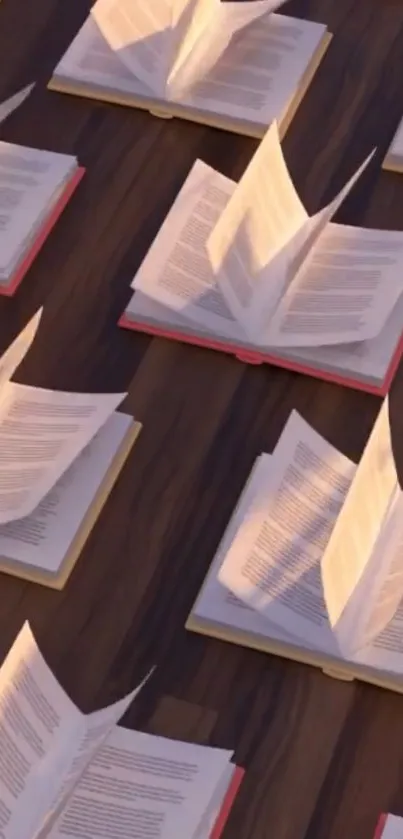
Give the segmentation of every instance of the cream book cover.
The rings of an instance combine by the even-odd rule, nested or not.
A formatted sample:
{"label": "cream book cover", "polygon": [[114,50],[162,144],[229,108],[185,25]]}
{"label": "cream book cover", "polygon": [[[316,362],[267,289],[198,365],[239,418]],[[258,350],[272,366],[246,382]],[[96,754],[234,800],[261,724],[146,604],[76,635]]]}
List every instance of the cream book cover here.
{"label": "cream book cover", "polygon": [[346,680],[359,679],[403,693],[403,579],[401,557],[403,542],[402,511],[403,495],[398,482],[392,446],[388,404],[385,400],[358,466],[323,438],[294,411],[289,418],[272,455],[262,454],[257,460],[186,624],[188,629],[319,667],[330,675]]}
{"label": "cream book cover", "polygon": [[86,394],[55,391],[14,383],[11,378],[34,340],[41,318],[41,310],[28,324],[0,359],[0,571],[12,574],[56,588],[64,585],[94,524],[120,472],[140,430],[140,425],[131,417],[116,410],[127,394]]}
{"label": "cream book cover", "polygon": [[55,69],[49,84],[50,89],[149,110],[160,117],[176,116],[247,135],[261,137],[275,118],[284,134],[324,55],[331,38],[325,25],[280,15],[275,12],[285,0],[253,0],[247,3],[225,2],[218,0],[183,0],[160,3],[142,0],[97,0],[89,16]]}

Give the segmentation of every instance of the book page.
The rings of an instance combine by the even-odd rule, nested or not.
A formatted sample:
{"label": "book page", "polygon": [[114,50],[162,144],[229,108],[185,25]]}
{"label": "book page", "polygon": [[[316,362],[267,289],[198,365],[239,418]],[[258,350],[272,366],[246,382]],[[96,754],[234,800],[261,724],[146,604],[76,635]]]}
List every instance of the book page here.
{"label": "book page", "polygon": [[152,97],[149,86],[136,77],[120,59],[118,54],[109,45],[103,36],[93,16],[90,14],[56,67],[54,73],[54,78],[59,79],[73,87],[83,84],[87,88],[91,88],[95,93],[99,88],[106,96],[109,89],[115,94],[119,93],[128,94],[134,97]]}
{"label": "book page", "polygon": [[49,839],[60,839],[67,836],[71,839],[82,839],[83,831],[93,839],[106,836],[110,839],[121,839],[126,836],[148,837],[155,839],[171,839],[176,836],[193,838],[216,790],[228,768],[233,752],[166,739],[116,727],[88,766],[63,812],[49,834]]}
{"label": "book page", "polygon": [[353,657],[353,660],[360,664],[378,669],[382,671],[388,671],[403,676],[403,597],[402,597],[394,614],[382,631],[363,649],[358,650]]}
{"label": "book page", "polygon": [[0,399],[0,525],[31,514],[38,505],[104,424],[127,394],[85,394],[51,391],[8,382],[3,386]]}
{"label": "book page", "polygon": [[251,0],[247,3],[231,2],[224,3],[219,0],[194,0],[202,13],[192,20],[192,24],[183,34],[183,38],[177,53],[177,58],[172,68],[168,81],[168,95],[175,98],[182,96],[196,81],[205,78],[226,50],[234,35],[250,24],[277,8],[285,0]]}
{"label": "book page", "polygon": [[76,159],[72,156],[0,142],[0,276],[7,278],[12,266],[41,216],[48,211],[55,196],[70,178],[77,167]]}
{"label": "book page", "polygon": [[172,4],[171,0],[97,0],[91,10],[91,14],[108,45],[132,74],[149,87],[150,91],[159,96],[164,96],[171,58],[171,36]]}
{"label": "book page", "polygon": [[20,333],[0,358],[0,393],[3,386],[9,381],[27,353],[32,344],[38,329],[40,320],[42,315],[43,309],[41,308]]}
{"label": "book page", "polygon": [[133,281],[133,287],[154,301],[162,304],[204,327],[219,331],[223,327],[236,339],[239,334],[239,328],[217,286],[206,247],[206,242],[211,231],[224,209],[233,188],[234,183],[200,161],[196,161],[191,171]]}
{"label": "book page", "polygon": [[36,83],[32,83],[17,93],[0,104],[0,124],[6,120],[9,115],[19,108],[28,97],[32,91]]}
{"label": "book page", "polygon": [[153,668],[139,685],[125,697],[111,705],[85,716],[85,728],[75,749],[74,757],[64,775],[63,780],[53,801],[47,809],[42,820],[42,824],[33,839],[47,839],[52,832],[53,827],[61,814],[87,768],[114,730],[116,725],[123,716],[152,674]]}
{"label": "book page", "polygon": [[[283,155],[276,123],[273,123],[260,144],[245,172],[220,216],[208,240],[207,248],[219,286],[233,315],[248,335],[255,338],[269,322],[288,279],[288,265],[294,238],[308,222],[308,216],[300,200],[290,177]],[[275,257],[279,257],[275,262],[276,269],[268,275],[268,267]]]}
{"label": "book page", "polygon": [[330,223],[320,236],[298,276],[287,289],[271,322],[268,336],[270,344],[276,346],[310,346],[342,344],[373,339],[380,333],[403,291],[403,233],[399,231],[372,230]]}
{"label": "book page", "polygon": [[[238,122],[243,126],[253,127],[253,132],[259,135],[264,132],[274,119],[281,120],[285,119],[305,90],[307,75],[317,66],[326,36],[326,26],[312,21],[298,19],[275,13],[267,13],[243,28],[232,37],[226,49],[209,71],[174,99],[188,109],[219,117],[220,122]],[[246,11],[248,3],[239,3],[239,13]]]}
{"label": "book page", "polygon": [[[274,122],[259,147],[209,239],[208,248],[218,283],[232,312],[251,338],[262,344],[275,346],[280,342],[278,325],[281,320],[276,308],[283,296],[291,293],[309,256],[329,222],[372,158],[371,154],[330,204],[314,216],[309,218],[296,192],[283,157],[277,126]],[[287,346],[293,341],[287,333],[281,344]]]}
{"label": "book page", "polygon": [[[378,554],[377,545],[398,488],[398,480],[392,448],[388,398],[383,404],[357,469],[345,502],[335,525],[322,560],[322,576],[325,600],[331,626],[341,648],[350,657],[362,643],[359,630],[364,605],[373,612],[376,605],[372,591],[375,572],[383,573],[385,579],[387,569],[382,568],[382,557]],[[369,564],[375,562],[375,570],[371,571]]]}
{"label": "book page", "polygon": [[204,43],[210,40],[215,19],[220,15],[221,0],[173,0],[172,9],[172,60],[167,78],[166,95],[168,99],[173,97],[180,90],[181,82],[181,68],[190,54],[194,55],[198,41]]}
{"label": "book page", "polygon": [[403,494],[398,486],[392,501],[371,558],[368,563],[361,585],[361,608],[357,610],[356,623],[354,628],[355,652],[359,654],[369,648],[378,636],[382,634],[393,619],[403,596],[403,567],[402,563],[403,549],[403,529],[402,525],[403,505]]}
{"label": "book page", "polygon": [[32,839],[63,779],[83,731],[83,716],[68,697],[49,669],[38,648],[27,622],[17,638],[0,670],[0,755],[0,834],[3,839]]}
{"label": "book page", "polygon": [[[258,647],[264,644],[264,639],[273,640],[301,646],[301,638],[285,631],[249,606],[237,597],[220,582],[219,577],[220,569],[231,545],[244,522],[253,511],[255,505],[264,505],[267,494],[267,487],[272,471],[271,456],[263,453],[257,459],[215,555],[202,588],[192,609],[189,620],[191,625],[193,620],[218,628],[223,637],[231,640],[239,632],[248,638],[256,640]],[[321,640],[318,646],[322,647]],[[328,649],[325,643],[324,650]]]}
{"label": "book page", "polygon": [[272,473],[265,488],[245,518],[225,557],[218,577],[220,582],[236,596],[286,632],[298,638],[301,645],[325,648],[328,654],[339,655],[338,646],[330,627],[323,592],[320,569],[320,563],[335,524],[348,492],[355,470],[355,465],[319,435],[294,410],[288,421],[272,456],[271,465]]}
{"label": "book page", "polygon": [[6,565],[17,572],[20,564],[26,569],[39,569],[49,575],[56,575],[61,568],[84,519],[94,501],[107,473],[114,461],[117,453],[133,423],[132,417],[116,412],[107,421],[31,514],[21,519],[0,525],[0,561],[5,560]]}

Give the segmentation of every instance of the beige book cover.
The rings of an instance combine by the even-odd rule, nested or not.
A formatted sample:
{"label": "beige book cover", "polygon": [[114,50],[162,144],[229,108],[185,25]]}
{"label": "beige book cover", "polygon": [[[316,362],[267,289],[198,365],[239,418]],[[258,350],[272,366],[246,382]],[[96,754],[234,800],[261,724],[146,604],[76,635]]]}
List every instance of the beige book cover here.
{"label": "beige book cover", "polygon": [[401,693],[403,689],[403,576],[401,568],[402,526],[402,492],[399,487],[392,450],[388,406],[385,399],[358,467],[333,447],[294,411],[289,418],[272,455],[262,454],[257,460],[186,624],[189,630],[318,667],[326,674],[344,680],[358,679]]}
{"label": "beige book cover", "polygon": [[286,131],[329,45],[331,37],[325,25],[273,13],[271,9],[281,4],[266,0],[259,0],[246,4],[184,0],[182,14],[176,21],[157,20],[169,8],[169,4],[159,5],[151,24],[146,6],[139,0],[128,10],[126,0],[97,0],[89,16],[55,70],[48,86],[53,90],[147,110],[162,118],[179,117],[248,136],[262,137],[273,119],[277,119],[282,135]]}

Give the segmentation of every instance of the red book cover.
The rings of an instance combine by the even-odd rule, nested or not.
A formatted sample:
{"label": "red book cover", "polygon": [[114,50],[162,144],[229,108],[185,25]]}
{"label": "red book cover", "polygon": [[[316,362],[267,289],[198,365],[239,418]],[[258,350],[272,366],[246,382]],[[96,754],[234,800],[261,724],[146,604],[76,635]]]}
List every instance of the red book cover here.
{"label": "red book cover", "polygon": [[168,327],[161,327],[133,321],[124,314],[119,320],[119,326],[148,334],[226,353],[234,356],[244,363],[256,365],[266,363],[325,381],[384,397],[388,393],[403,352],[403,335],[397,347],[382,385],[378,386],[349,377],[331,373],[273,355],[267,355],[257,352],[248,352],[241,349],[238,352],[234,346],[227,345],[217,340],[178,333]]}
{"label": "red book cover", "polygon": [[221,808],[211,832],[209,839],[220,839],[231,810],[245,772],[244,768],[236,767],[225,795],[222,803]]}
{"label": "red book cover", "polygon": [[80,166],[66,186],[57,203],[45,220],[38,233],[37,237],[12,276],[6,285],[0,287],[0,295],[13,296],[51,232],[83,177],[86,169]]}

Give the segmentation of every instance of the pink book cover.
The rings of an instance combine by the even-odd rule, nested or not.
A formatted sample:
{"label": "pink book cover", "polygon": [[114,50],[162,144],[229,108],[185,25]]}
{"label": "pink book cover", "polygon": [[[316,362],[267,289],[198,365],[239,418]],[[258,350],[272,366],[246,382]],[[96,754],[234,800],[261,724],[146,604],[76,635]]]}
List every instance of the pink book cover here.
{"label": "pink book cover", "polygon": [[7,284],[0,288],[0,294],[6,296],[13,296],[51,232],[68,203],[83,177],[86,171],[84,167],[79,167],[71,179],[67,184],[59,200],[45,220],[35,240]]}
{"label": "pink book cover", "polygon": [[183,334],[170,329],[133,321],[124,314],[119,320],[119,326],[148,334],[223,352],[233,355],[242,362],[255,365],[266,363],[332,383],[359,390],[375,395],[385,397],[388,393],[403,352],[403,334],[400,340],[390,364],[382,385],[378,386],[349,377],[331,373],[272,355],[266,355],[258,352],[249,352],[242,349],[237,351],[235,347],[212,339]]}
{"label": "pink book cover", "polygon": [[220,839],[231,810],[245,772],[243,768],[237,766],[233,774],[222,804],[221,808],[209,837],[209,839]]}

